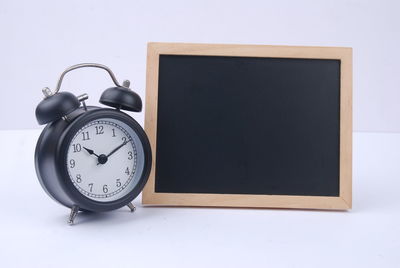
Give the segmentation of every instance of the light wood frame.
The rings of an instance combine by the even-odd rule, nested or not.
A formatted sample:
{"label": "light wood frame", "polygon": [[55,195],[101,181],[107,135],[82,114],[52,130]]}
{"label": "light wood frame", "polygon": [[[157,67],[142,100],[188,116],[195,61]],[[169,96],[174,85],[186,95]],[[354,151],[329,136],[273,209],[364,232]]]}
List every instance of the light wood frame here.
{"label": "light wood frame", "polygon": [[[153,154],[152,167],[149,179],[143,191],[142,198],[142,203],[146,205],[191,206],[224,207],[284,208],[318,209],[346,210],[352,208],[352,48],[336,47],[318,47],[284,46],[252,45],[193,44],[180,43],[148,43],[146,91],[145,124],[145,130],[149,138]],[[261,57],[289,58],[324,59],[341,60],[340,69],[340,159],[339,163],[340,167],[339,180],[340,189],[338,197],[314,196],[268,195],[228,194],[159,193],[155,192],[156,142],[157,130],[158,85],[159,55],[191,55],[214,56]]]}

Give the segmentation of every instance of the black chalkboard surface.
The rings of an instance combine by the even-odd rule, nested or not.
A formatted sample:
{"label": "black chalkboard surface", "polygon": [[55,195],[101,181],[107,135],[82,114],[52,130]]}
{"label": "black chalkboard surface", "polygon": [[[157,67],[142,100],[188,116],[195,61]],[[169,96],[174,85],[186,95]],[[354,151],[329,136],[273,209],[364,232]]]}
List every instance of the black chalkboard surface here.
{"label": "black chalkboard surface", "polygon": [[161,55],[159,67],[159,94],[156,159],[161,159],[156,166],[155,192],[178,193],[215,193],[338,196],[339,192],[339,129],[340,107],[340,61],[336,60],[232,57],[168,55]]}
{"label": "black chalkboard surface", "polygon": [[[155,64],[148,66],[148,85],[150,75],[150,93],[147,98],[146,127],[153,147],[155,163],[148,188],[144,193],[144,204],[232,206],[330,208],[344,208],[335,201],[344,202],[347,210],[351,205],[351,190],[348,186],[351,179],[351,148],[343,147],[349,137],[348,125],[343,122],[349,115],[348,108],[349,102],[343,89],[348,75],[343,70],[343,64],[349,64],[340,57],[313,57],[305,53],[289,57],[282,53],[269,53],[265,56],[248,53],[248,47],[241,53],[236,51],[224,53],[220,46],[214,53],[206,49],[177,51],[175,46],[172,53],[165,52],[156,45],[157,54],[150,50],[149,55],[154,57]],[[291,197],[300,199],[297,205],[294,199],[280,199],[276,203],[273,197]],[[350,149],[350,161],[344,153]],[[242,197],[255,197],[251,202]]]}

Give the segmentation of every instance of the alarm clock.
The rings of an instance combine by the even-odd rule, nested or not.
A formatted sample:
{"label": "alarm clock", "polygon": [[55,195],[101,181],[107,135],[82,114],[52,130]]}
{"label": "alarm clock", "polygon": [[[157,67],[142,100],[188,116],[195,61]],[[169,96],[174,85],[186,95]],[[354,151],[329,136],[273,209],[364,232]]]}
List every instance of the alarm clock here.
{"label": "alarm clock", "polygon": [[[37,176],[42,187],[49,196],[59,203],[71,209],[67,223],[72,224],[79,211],[103,212],[117,209],[127,205],[132,212],[136,209],[131,202],[142,190],[146,183],[150,172],[152,159],[149,141],[143,129],[133,118],[123,111],[141,112],[142,106],[141,97],[129,88],[130,84],[127,79],[121,86],[112,71],[106,66],[93,63],[85,63],[72,66],[67,69],[61,74],[54,92],[47,88],[43,89],[44,98],[38,105],[36,109],[36,118],[39,124],[47,124],[43,130],[37,142],[34,159]],[[77,96],[67,91],[59,92],[65,74],[73,70],[85,67],[93,67],[102,69],[108,72],[115,85],[105,90],[102,94],[99,103],[112,108],[104,108],[93,106],[87,106],[85,102],[88,98],[87,94]]]}

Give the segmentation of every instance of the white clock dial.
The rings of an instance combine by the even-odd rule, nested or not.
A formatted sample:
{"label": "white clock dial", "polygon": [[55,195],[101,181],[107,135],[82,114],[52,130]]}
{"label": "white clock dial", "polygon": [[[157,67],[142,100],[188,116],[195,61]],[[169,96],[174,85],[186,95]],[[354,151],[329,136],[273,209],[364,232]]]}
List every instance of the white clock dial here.
{"label": "white clock dial", "polygon": [[137,135],[127,124],[115,119],[105,118],[101,118],[90,122],[80,129],[73,138],[69,145],[67,155],[67,169],[71,180],[74,186],[85,196],[93,200],[103,202],[110,202],[121,198],[130,192],[137,184],[143,171],[144,159],[143,148]]}

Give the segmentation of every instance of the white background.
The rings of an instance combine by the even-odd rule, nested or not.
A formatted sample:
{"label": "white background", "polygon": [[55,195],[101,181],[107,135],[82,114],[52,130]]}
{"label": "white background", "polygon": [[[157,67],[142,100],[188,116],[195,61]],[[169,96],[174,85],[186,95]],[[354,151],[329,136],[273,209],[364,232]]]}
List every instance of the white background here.
{"label": "white background", "polygon": [[[358,132],[400,132],[400,67],[400,1],[289,1],[285,0],[263,1],[206,1],[86,1],[82,0],[48,1],[0,0],[0,120],[0,267],[268,267],[398,267],[400,243],[400,133],[355,133],[353,147],[353,209],[348,212],[272,209],[175,208],[141,207],[139,198],[135,200],[138,210],[131,215],[126,208],[107,213],[91,214],[79,213],[76,226],[68,226],[66,222],[69,211],[51,200],[41,188],[36,178],[33,162],[34,147],[41,127],[37,125],[34,114],[35,107],[42,98],[41,89],[45,86],[54,87],[61,72],[70,65],[83,62],[99,62],[111,67],[119,80],[130,79],[134,89],[145,98],[146,46],[149,41],[248,44],[334,46],[353,47],[354,65],[354,130]],[[67,75],[62,89],[90,95],[89,104],[96,105],[102,91],[113,84],[105,72],[97,69],[75,71]],[[142,124],[143,113],[132,114]]]}
{"label": "white background", "polygon": [[[0,66],[1,98],[0,112],[1,118],[0,129],[38,128],[34,115],[35,107],[42,97],[41,90],[45,85],[54,88],[60,73],[70,65],[83,62],[99,62],[111,67],[119,80],[132,79],[133,88],[144,98],[146,62],[146,46],[149,41],[251,44],[333,46],[344,46],[353,47],[354,59],[354,131],[400,132],[400,77],[399,73],[400,52],[400,1],[344,1],[340,0],[324,1],[298,1],[276,0],[272,1],[228,0],[178,1],[174,0],[162,1],[85,1],[79,0],[57,1],[36,1],[2,0],[0,4],[1,62]],[[113,84],[102,70],[87,69],[67,75],[63,89],[72,91],[77,94],[87,92],[90,96],[89,104],[96,105],[102,91]],[[136,119],[142,124],[144,114],[136,114]]]}
{"label": "white background", "polygon": [[79,267],[181,268],[221,268],[285,267],[327,268],[348,267],[398,268],[400,261],[400,202],[399,195],[400,181],[400,134],[358,133],[354,135],[353,188],[353,209],[349,211],[294,210],[286,209],[264,209],[141,207],[139,197],[133,202],[139,207],[133,215],[127,208],[105,213],[78,213],[75,226],[68,226],[66,222],[69,210],[50,199],[41,188],[35,176],[33,161],[34,146],[41,130],[21,130],[17,131],[0,131],[1,162],[0,193],[0,267],[74,268]]}

